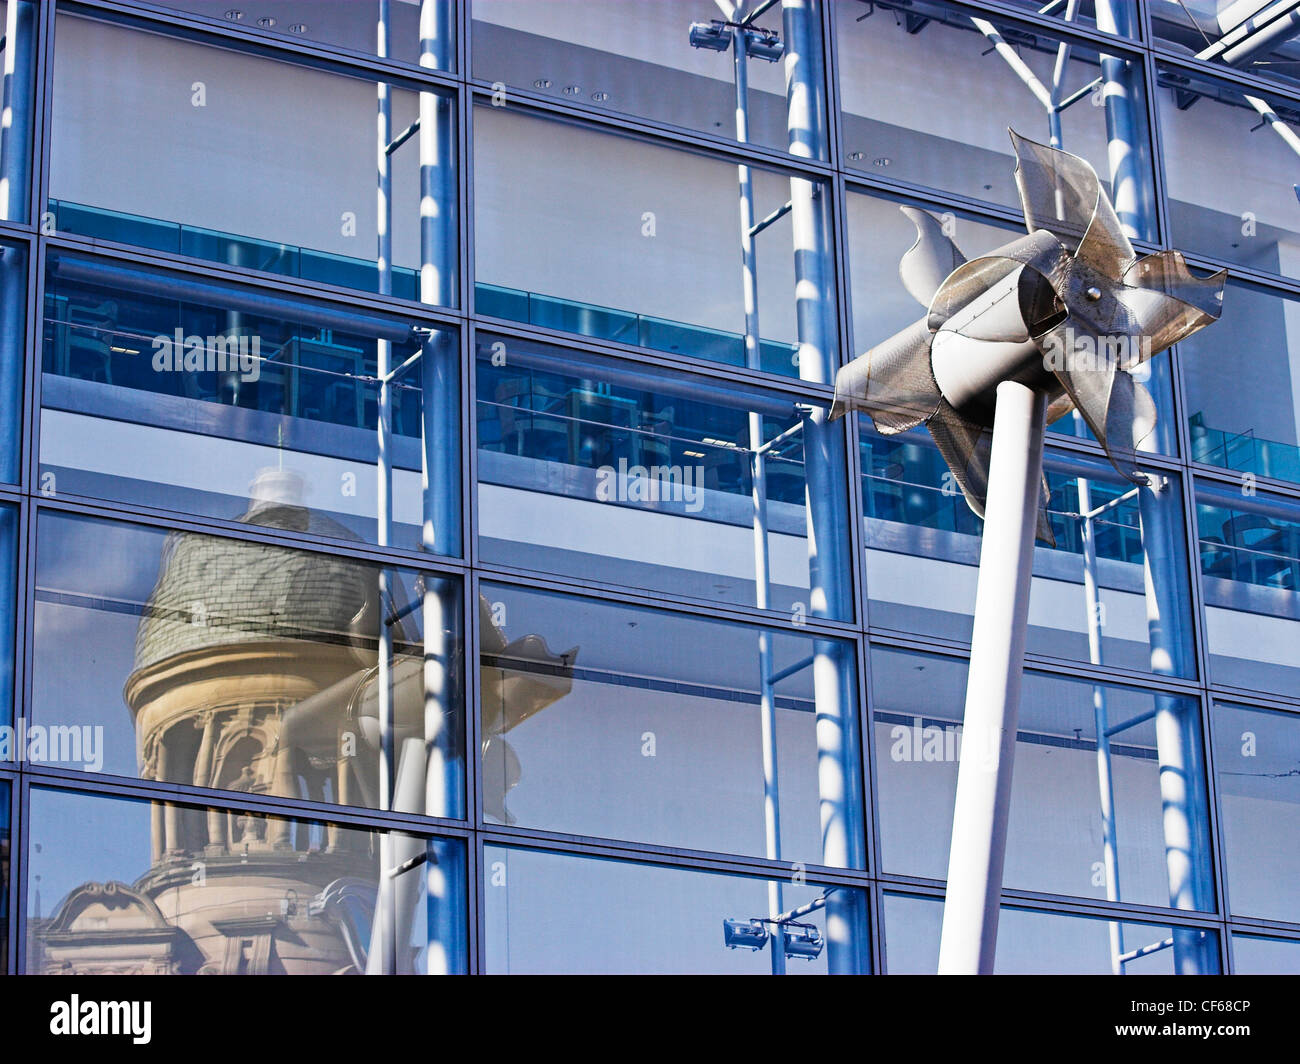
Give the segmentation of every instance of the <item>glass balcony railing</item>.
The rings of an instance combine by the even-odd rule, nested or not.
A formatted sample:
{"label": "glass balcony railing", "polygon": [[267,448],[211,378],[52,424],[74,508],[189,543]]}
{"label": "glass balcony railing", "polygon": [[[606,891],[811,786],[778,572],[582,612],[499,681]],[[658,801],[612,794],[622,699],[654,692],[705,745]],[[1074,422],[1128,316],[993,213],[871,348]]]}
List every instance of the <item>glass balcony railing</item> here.
{"label": "glass balcony railing", "polygon": [[[49,206],[57,232],[147,248],[285,276],[370,292],[378,292],[378,267],[376,262],[177,223],[51,199]],[[418,295],[418,270],[394,267],[392,273],[392,294],[400,298],[415,300]]]}
{"label": "glass balcony railing", "polygon": [[[479,283],[475,285],[476,312],[480,314],[663,352],[678,353],[713,362],[741,366],[745,365],[744,336],[740,334],[494,285]],[[783,376],[797,376],[796,345],[772,340],[760,340],[760,369]]]}
{"label": "glass balcony railing", "polygon": [[[378,266],[372,261],[127,213],[51,199],[49,206],[57,232],[136,246],[275,274],[369,292],[378,291]],[[480,282],[474,286],[478,314],[664,352],[678,353],[712,362],[740,366],[745,365],[744,338],[742,334]],[[760,340],[760,369],[780,376],[797,376],[796,344],[772,340]],[[395,266],[392,272],[392,295],[415,301],[418,297],[419,271]]]}
{"label": "glass balcony railing", "polygon": [[[982,535],[983,521],[973,513],[959,489],[948,478],[948,467],[934,448],[904,439],[896,441],[867,436],[861,442],[863,509],[865,518],[905,524],[920,528],[969,535]],[[1143,558],[1137,502],[1129,497],[1093,521],[1097,557],[1141,565]],[[1051,497],[1047,513],[1058,551],[1083,554],[1083,530],[1079,515],[1078,480],[1049,470],[1047,474]],[[1092,481],[1092,506],[1097,507],[1129,493],[1131,486]]]}
{"label": "glass balcony railing", "polygon": [[1300,481],[1300,446],[1260,438],[1251,430],[1241,433],[1232,433],[1206,426],[1199,412],[1190,419],[1192,443],[1192,459],[1197,462],[1235,471],[1295,482]]}

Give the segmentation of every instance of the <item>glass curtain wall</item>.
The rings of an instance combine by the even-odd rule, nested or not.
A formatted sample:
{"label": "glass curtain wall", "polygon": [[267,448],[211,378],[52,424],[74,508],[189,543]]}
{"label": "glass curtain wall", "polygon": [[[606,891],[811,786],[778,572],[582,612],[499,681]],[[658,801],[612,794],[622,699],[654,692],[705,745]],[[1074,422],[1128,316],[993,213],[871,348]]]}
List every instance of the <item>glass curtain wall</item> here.
{"label": "glass curtain wall", "polygon": [[1295,28],[1266,5],[1189,0],[950,3],[939,0],[664,0],[285,0],[273,10],[197,0],[118,4],[5,2],[0,193],[0,956],[28,972],[933,972],[937,956],[982,529],[926,432],[883,435],[867,417],[828,421],[836,369],[925,314],[898,275],[923,210],[968,258],[988,254],[1026,231],[1007,129],[1082,156],[1098,173],[1138,254],[1178,248],[1198,274],[1230,269],[1221,321],[1138,370],[1159,415],[1139,454],[1142,484],[1119,476],[1078,418],[1052,425],[1046,453],[1047,522],[1034,551],[1026,671],[997,969],[1135,974],[1296,971],[1300,924],[1294,877],[1300,606],[1300,403],[1292,346],[1300,110]]}

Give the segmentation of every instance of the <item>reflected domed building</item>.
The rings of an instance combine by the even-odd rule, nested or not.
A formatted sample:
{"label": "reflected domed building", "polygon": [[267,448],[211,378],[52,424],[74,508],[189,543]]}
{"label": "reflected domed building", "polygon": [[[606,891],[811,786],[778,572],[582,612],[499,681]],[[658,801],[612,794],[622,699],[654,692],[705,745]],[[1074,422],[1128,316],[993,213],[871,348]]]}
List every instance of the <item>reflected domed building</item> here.
{"label": "reflected domed building", "polygon": [[[410,621],[420,604],[401,602],[402,580],[390,580],[389,611],[381,616],[379,568],[339,556],[187,532],[170,534],[137,634],[134,663],[123,694],[134,719],[141,779],[371,808],[379,806],[379,624],[388,623],[393,638],[389,681],[396,767],[396,810],[447,815],[436,792],[462,786],[454,767],[464,761],[458,608],[434,578],[419,577],[415,591],[441,600],[424,618],[445,621],[433,655]],[[32,970],[50,973],[328,974],[366,971],[375,920],[379,833],[263,815],[156,802],[151,805],[149,868],[133,883],[87,883],[68,894],[50,919],[32,930]],[[485,751],[502,750],[501,733],[568,692],[574,653],[554,656],[535,635],[509,645],[482,603],[485,644],[507,660],[527,657],[534,667],[516,673],[498,664],[484,670]],[[301,480],[291,472],[266,471],[254,482],[243,524],[356,540],[347,528],[301,505]],[[398,950],[398,970],[410,970],[411,959]],[[398,904],[417,904],[399,891]]]}

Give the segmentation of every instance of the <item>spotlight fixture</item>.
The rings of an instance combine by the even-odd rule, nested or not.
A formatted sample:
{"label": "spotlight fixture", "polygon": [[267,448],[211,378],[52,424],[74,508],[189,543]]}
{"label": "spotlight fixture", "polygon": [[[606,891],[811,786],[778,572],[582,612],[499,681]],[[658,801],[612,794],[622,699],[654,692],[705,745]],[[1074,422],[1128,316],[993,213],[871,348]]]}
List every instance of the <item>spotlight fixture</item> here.
{"label": "spotlight fixture", "polygon": [[865,157],[865,153],[861,151],[854,151],[849,153],[848,158],[852,161],[862,161]]}
{"label": "spotlight fixture", "polygon": [[562,90],[565,95],[570,96],[576,96],[581,94],[582,90],[581,86],[577,85],[569,85]]}
{"label": "spotlight fixture", "polygon": [[308,33],[308,28],[307,24],[299,22],[299,23],[290,24],[287,28],[289,32],[300,35]]}
{"label": "spotlight fixture", "polygon": [[778,62],[783,55],[784,47],[776,32],[760,29],[751,29],[746,31],[747,41],[747,50],[750,55],[770,62]]}
{"label": "spotlight fixture", "polygon": [[552,81],[547,78],[536,78],[533,83],[535,88],[542,89],[549,89],[552,85]]}
{"label": "spotlight fixture", "polygon": [[609,92],[599,91],[591,93],[591,99],[596,102],[605,102],[609,100],[610,96]]}
{"label": "spotlight fixture", "polygon": [[748,920],[726,919],[724,923],[724,941],[727,948],[732,949],[742,948],[756,951],[764,948],[768,940],[768,932],[762,921],[755,919]]}
{"label": "spotlight fixture", "polygon": [[812,961],[820,955],[824,946],[824,940],[818,928],[812,925],[786,924],[783,929],[785,955],[789,957]]}
{"label": "spotlight fixture", "polygon": [[689,30],[689,40],[692,47],[700,48],[722,52],[727,50],[731,41],[731,29],[722,20],[713,20],[707,23],[701,22],[692,23]]}
{"label": "spotlight fixture", "polygon": [[707,23],[701,22],[692,23],[689,30],[689,40],[692,47],[724,52],[729,48],[732,42],[733,31],[744,32],[747,54],[771,62],[776,62],[782,57],[784,47],[775,31],[739,25],[715,19]]}
{"label": "spotlight fixture", "polygon": [[258,26],[265,29],[273,28],[276,24],[277,20],[273,17],[269,16],[263,16],[258,19]]}
{"label": "spotlight fixture", "polygon": [[878,157],[873,160],[873,166],[880,168],[888,167],[892,162],[891,158],[881,156],[883,157]]}
{"label": "spotlight fixture", "polygon": [[225,12],[225,19],[232,21],[238,21],[243,19],[244,15],[243,11],[238,9],[230,9]]}

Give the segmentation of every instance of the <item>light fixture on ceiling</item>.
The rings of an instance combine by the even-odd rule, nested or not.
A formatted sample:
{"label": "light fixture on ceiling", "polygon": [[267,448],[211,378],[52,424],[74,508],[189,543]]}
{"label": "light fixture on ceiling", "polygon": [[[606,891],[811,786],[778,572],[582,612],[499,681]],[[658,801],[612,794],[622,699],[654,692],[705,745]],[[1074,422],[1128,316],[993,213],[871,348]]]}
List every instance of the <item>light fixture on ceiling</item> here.
{"label": "light fixture on ceiling", "polygon": [[865,153],[861,151],[854,151],[848,154],[848,158],[852,161],[862,161],[865,157]]}
{"label": "light fixture on ceiling", "polygon": [[289,32],[300,35],[308,33],[308,28],[307,24],[299,22],[299,23],[290,24],[287,28]]}
{"label": "light fixture on ceiling", "polygon": [[878,157],[873,160],[873,166],[880,168],[888,167],[892,162],[892,158],[881,156],[883,157]]}
{"label": "light fixture on ceiling", "polygon": [[551,87],[552,81],[547,78],[537,78],[533,83],[535,88],[542,89],[547,89]]}
{"label": "light fixture on ceiling", "polygon": [[582,87],[576,84],[567,86],[563,90],[563,94],[570,96],[576,96],[582,93]]}
{"label": "light fixture on ceiling", "polygon": [[258,26],[265,29],[273,28],[276,24],[277,20],[273,17],[269,16],[263,16],[258,19]]}
{"label": "light fixture on ceiling", "polygon": [[230,9],[225,12],[225,19],[232,21],[237,21],[242,20],[244,13],[238,9]]}
{"label": "light fixture on ceiling", "polygon": [[609,92],[599,91],[591,93],[591,99],[596,102],[605,102],[609,100],[610,96]]}

